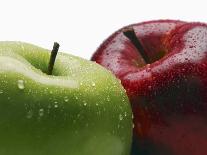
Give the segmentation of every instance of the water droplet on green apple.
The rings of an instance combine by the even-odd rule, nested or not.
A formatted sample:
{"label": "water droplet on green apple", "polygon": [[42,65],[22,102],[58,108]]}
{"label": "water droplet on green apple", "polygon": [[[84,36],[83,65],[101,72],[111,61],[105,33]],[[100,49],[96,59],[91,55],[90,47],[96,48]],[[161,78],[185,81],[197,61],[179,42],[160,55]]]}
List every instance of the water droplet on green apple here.
{"label": "water droplet on green apple", "polygon": [[119,114],[119,120],[123,120],[123,118],[122,114]]}
{"label": "water droplet on green apple", "polygon": [[83,105],[86,106],[87,106],[87,102],[85,101],[83,101]]}
{"label": "water droplet on green apple", "polygon": [[26,118],[31,119],[33,115],[33,110],[32,112],[31,110],[27,112]]}
{"label": "water droplet on green apple", "polygon": [[74,125],[76,123],[76,119],[74,119],[73,121]]}
{"label": "water droplet on green apple", "polygon": [[41,118],[44,114],[44,109],[40,108],[42,109],[39,109],[39,115]]}
{"label": "water droplet on green apple", "polygon": [[96,85],[93,81],[92,84],[93,87]]}
{"label": "water droplet on green apple", "polygon": [[0,90],[0,94],[3,94],[3,90]]}
{"label": "water droplet on green apple", "polygon": [[18,80],[17,83],[19,89],[23,90],[25,88],[24,83],[24,81],[22,80]]}
{"label": "water droplet on green apple", "polygon": [[69,100],[67,96],[65,96],[64,99],[65,102],[68,102]]}
{"label": "water droplet on green apple", "polygon": [[48,106],[48,109],[52,108],[51,107],[50,103]]}
{"label": "water droplet on green apple", "polygon": [[109,103],[110,99],[109,96],[108,95],[106,99]]}
{"label": "water droplet on green apple", "polygon": [[53,106],[56,108],[58,108],[58,105],[56,104]]}
{"label": "water droplet on green apple", "polygon": [[77,117],[78,119],[81,115],[79,112],[77,115]]}

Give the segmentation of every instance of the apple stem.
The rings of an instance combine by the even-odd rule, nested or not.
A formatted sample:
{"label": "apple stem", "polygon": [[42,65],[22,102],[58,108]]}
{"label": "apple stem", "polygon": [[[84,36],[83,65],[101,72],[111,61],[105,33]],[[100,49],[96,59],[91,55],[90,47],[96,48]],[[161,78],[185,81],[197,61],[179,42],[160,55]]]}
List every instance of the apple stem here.
{"label": "apple stem", "polygon": [[150,64],[150,61],[148,56],[140,41],[136,35],[135,31],[134,31],[133,27],[126,27],[128,28],[124,28],[122,32],[123,32],[123,33],[132,43],[140,53],[146,64]]}
{"label": "apple stem", "polygon": [[59,48],[60,45],[56,42],[54,42],[53,48],[51,52],[49,63],[48,68],[48,75],[52,75],[52,73],[54,65],[56,58]]}

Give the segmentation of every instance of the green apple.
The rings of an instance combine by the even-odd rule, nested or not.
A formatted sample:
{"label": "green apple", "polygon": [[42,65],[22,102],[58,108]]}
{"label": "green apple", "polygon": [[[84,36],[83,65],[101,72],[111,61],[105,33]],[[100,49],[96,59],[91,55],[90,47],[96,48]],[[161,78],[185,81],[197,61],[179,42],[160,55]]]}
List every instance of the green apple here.
{"label": "green apple", "polygon": [[111,73],[95,63],[68,54],[60,53],[57,56],[52,75],[48,75],[48,64],[50,57],[50,51],[30,44],[19,42],[0,42],[0,155],[129,155],[132,135],[132,115],[129,102],[125,92],[120,83]]}

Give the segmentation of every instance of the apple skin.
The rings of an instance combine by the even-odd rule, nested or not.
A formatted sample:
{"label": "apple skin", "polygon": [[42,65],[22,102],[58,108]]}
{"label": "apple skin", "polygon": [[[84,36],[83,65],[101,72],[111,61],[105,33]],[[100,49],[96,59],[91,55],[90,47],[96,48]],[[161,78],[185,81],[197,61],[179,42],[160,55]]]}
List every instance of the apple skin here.
{"label": "apple skin", "polygon": [[207,25],[200,23],[187,23],[180,21],[163,20],[159,21],[152,21],[131,25],[150,59],[150,64],[145,63],[135,47],[122,33],[125,27],[114,33],[100,46],[91,59],[95,61],[110,70],[121,80],[123,85],[126,90],[131,103],[134,115],[134,138],[132,154],[159,155],[197,155],[206,154],[207,136],[207,48]]}
{"label": "apple skin", "polygon": [[118,80],[108,71],[95,63],[70,55],[62,53],[58,54],[52,76],[46,74],[50,55],[50,51],[30,44],[19,42],[0,42],[0,140],[0,154],[5,155],[100,155],[125,155],[130,154],[132,134],[132,115],[131,108],[126,93]]}

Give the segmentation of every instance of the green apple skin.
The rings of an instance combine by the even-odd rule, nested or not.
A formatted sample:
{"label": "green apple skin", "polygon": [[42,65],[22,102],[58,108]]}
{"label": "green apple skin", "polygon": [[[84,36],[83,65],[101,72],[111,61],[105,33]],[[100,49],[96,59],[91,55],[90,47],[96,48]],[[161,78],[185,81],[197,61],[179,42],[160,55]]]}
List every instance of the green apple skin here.
{"label": "green apple skin", "polygon": [[132,131],[132,115],[129,102],[125,92],[120,83],[111,73],[100,66],[94,63],[77,57],[62,53],[58,53],[52,76],[46,74],[50,55],[50,51],[30,44],[19,42],[0,42],[0,155],[130,155]]}

